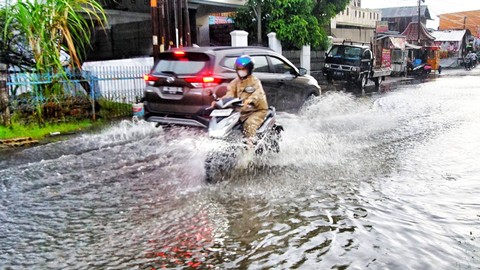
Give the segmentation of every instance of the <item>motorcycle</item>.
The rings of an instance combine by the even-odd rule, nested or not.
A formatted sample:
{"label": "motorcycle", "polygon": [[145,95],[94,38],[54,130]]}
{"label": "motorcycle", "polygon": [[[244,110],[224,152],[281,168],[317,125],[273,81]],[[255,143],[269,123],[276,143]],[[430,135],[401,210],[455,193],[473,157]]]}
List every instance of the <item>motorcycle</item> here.
{"label": "motorcycle", "polygon": [[429,65],[425,63],[408,63],[407,66],[407,75],[409,75],[417,77],[427,77],[427,75],[431,73],[432,69],[433,68]]}
{"label": "motorcycle", "polygon": [[[240,120],[240,110],[243,106],[243,101],[238,98],[226,98],[216,101],[216,107],[210,112],[211,119],[209,123],[208,132],[209,137],[220,141],[219,147],[208,153],[205,163],[206,181],[210,183],[215,183],[225,178],[234,171],[241,159],[248,151],[247,142],[243,135],[243,126]],[[253,144],[254,156],[260,156],[270,152],[277,153],[280,151],[281,132],[283,131],[283,127],[276,122],[276,111],[274,107],[270,106],[266,117],[263,123],[257,130],[257,134]]]}

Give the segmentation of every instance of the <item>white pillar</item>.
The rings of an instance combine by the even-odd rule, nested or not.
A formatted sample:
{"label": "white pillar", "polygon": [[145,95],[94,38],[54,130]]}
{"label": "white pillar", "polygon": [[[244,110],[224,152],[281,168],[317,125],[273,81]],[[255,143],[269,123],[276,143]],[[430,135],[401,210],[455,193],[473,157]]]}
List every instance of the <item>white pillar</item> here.
{"label": "white pillar", "polygon": [[311,50],[310,45],[308,45],[302,47],[300,61],[300,66],[306,69],[307,69],[307,74],[310,74],[311,66]]}
{"label": "white pillar", "polygon": [[230,31],[232,47],[248,46],[248,32],[241,30],[236,30],[231,32]]}
{"label": "white pillar", "polygon": [[282,54],[282,46],[280,40],[277,39],[276,34],[275,32],[270,32],[272,33],[267,34],[269,43],[269,48],[280,54]]}

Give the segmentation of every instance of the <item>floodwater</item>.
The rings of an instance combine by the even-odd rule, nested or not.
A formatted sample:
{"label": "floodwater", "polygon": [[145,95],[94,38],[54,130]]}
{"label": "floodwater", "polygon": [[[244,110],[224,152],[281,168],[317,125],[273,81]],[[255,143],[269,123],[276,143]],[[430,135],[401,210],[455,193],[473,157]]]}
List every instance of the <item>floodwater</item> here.
{"label": "floodwater", "polygon": [[480,88],[477,70],[446,72],[437,78],[417,84],[387,85],[378,93],[356,96],[346,92],[330,92],[314,100],[298,114],[280,114],[279,120],[285,129],[280,152],[255,161],[257,165],[237,170],[235,176],[215,185],[205,183],[203,162],[208,152],[217,146],[199,130],[182,128],[161,129],[150,123],[124,121],[95,134],[86,134],[63,141],[3,154],[0,159],[0,269],[359,269],[480,269]]}

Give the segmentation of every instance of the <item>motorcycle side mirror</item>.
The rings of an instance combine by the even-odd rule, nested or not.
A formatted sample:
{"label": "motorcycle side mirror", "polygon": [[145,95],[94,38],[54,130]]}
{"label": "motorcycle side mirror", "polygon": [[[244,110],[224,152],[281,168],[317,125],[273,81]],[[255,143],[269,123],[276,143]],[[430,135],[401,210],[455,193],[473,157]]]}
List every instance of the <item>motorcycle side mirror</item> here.
{"label": "motorcycle side mirror", "polygon": [[249,86],[245,88],[244,91],[250,94],[254,92],[255,92],[256,89],[254,87],[250,86]]}

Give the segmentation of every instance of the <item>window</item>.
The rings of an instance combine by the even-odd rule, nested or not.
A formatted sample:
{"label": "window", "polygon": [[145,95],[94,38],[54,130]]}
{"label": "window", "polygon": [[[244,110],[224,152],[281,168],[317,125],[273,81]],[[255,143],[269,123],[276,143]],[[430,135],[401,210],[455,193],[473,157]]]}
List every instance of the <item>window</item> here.
{"label": "window", "polygon": [[255,63],[253,72],[270,72],[268,62],[266,57],[264,56],[252,56],[253,61],[254,59],[254,63]]}
{"label": "window", "polygon": [[[256,55],[258,56],[251,56],[255,64],[254,63],[254,68],[253,72],[270,72],[270,71],[268,63],[266,56],[262,56]],[[234,66],[235,62],[238,57],[239,56],[227,56],[224,61],[219,64],[222,66],[230,69],[234,69],[235,67]]]}
{"label": "window", "polygon": [[208,56],[202,53],[188,53],[181,57],[176,56],[172,53],[161,54],[158,64],[155,66],[154,73],[172,73],[178,75],[189,75],[196,74],[200,72],[205,69],[207,65],[209,60]]}
{"label": "window", "polygon": [[237,56],[233,57],[235,56],[229,56],[227,57],[226,57],[224,61],[220,65],[227,68],[234,69],[235,59],[236,61]]}
{"label": "window", "polygon": [[363,59],[372,59],[372,52],[370,50],[366,50],[363,54]]}
{"label": "window", "polygon": [[294,69],[289,65],[285,62],[277,58],[273,57],[270,58],[274,68],[274,73],[281,74],[294,74]]}

